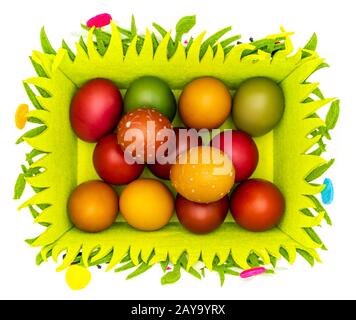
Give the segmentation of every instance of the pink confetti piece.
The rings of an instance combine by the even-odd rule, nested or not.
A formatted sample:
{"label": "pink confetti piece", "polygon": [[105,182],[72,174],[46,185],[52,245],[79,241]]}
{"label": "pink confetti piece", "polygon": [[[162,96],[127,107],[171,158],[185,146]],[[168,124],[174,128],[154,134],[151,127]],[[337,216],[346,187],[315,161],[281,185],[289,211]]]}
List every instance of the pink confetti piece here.
{"label": "pink confetti piece", "polygon": [[254,276],[256,276],[262,274],[266,272],[266,269],[263,267],[256,267],[258,268],[254,268],[247,270],[243,271],[240,275],[240,277],[244,279],[247,278]]}
{"label": "pink confetti piece", "polygon": [[107,13],[103,13],[95,16],[88,20],[86,24],[87,27],[90,28],[94,27],[99,28],[109,25],[112,19],[111,15]]}
{"label": "pink confetti piece", "polygon": [[165,269],[168,271],[172,270],[173,269],[169,266]]}
{"label": "pink confetti piece", "polygon": [[188,43],[188,40],[186,40],[182,43],[185,45],[189,44]]}

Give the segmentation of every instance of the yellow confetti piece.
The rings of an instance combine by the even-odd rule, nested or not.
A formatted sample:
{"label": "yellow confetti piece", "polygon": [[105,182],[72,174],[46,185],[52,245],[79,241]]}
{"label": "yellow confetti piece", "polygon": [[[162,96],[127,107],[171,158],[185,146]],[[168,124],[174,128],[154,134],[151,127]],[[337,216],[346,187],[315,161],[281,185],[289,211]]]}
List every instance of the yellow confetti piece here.
{"label": "yellow confetti piece", "polygon": [[29,111],[29,108],[27,104],[20,104],[17,109],[15,113],[15,123],[17,128],[19,129],[23,129],[25,126],[27,122],[27,115]]}
{"label": "yellow confetti piece", "polygon": [[89,283],[91,279],[91,274],[89,270],[79,265],[72,265],[67,269],[66,276],[66,281],[69,287],[73,290],[80,290],[85,288]]}

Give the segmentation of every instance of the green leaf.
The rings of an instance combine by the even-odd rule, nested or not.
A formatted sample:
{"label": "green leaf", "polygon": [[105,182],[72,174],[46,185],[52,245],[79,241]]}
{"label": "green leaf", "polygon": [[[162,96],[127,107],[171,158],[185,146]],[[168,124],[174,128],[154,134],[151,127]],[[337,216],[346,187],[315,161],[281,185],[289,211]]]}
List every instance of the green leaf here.
{"label": "green leaf", "polygon": [[135,20],[134,15],[132,15],[131,20],[131,39],[135,38],[133,37],[136,36],[137,32],[137,29]]}
{"label": "green leaf", "polygon": [[316,33],[313,33],[306,45],[305,44],[304,49],[312,51],[316,51],[318,41]]}
{"label": "green leaf", "polygon": [[207,50],[209,46],[213,46],[219,39],[232,29],[231,27],[227,27],[223,29],[222,29],[215,33],[204,41],[201,46],[200,51],[200,59],[203,57]]}
{"label": "green leaf", "polygon": [[320,245],[324,244],[323,243],[320,238],[314,230],[313,228],[304,228],[305,231],[312,240],[316,243]]}
{"label": "green leaf", "polygon": [[139,267],[134,271],[128,275],[126,279],[128,280],[133,278],[145,272],[150,269],[153,265],[150,265],[145,263],[141,263]]}
{"label": "green leaf", "polygon": [[41,265],[44,261],[43,261],[41,253],[38,253],[36,256],[35,262],[37,266]]}
{"label": "green leaf", "polygon": [[205,268],[204,267],[200,269],[202,277],[205,277]]}
{"label": "green leaf", "polygon": [[31,152],[26,154],[26,160],[29,164],[30,166],[33,163],[33,159],[37,156],[45,153],[43,152],[35,149],[34,148]]}
{"label": "green leaf", "polygon": [[35,94],[27,83],[23,82],[23,85],[28,96],[28,97],[33,105],[36,109],[40,109],[43,110],[43,108],[39,102],[38,101]]}
{"label": "green leaf", "polygon": [[187,33],[195,26],[196,22],[196,16],[194,15],[190,16],[186,16],[182,18],[177,22],[176,26],[176,30],[175,41],[178,42],[182,40],[182,36]]}
{"label": "green leaf", "polygon": [[140,53],[144,43],[144,38],[140,36],[138,36],[136,45],[136,49],[138,54]]}
{"label": "green leaf", "polygon": [[261,264],[259,260],[259,258],[255,253],[251,253],[249,257],[248,258],[248,262],[249,264],[252,268],[257,267]]}
{"label": "green leaf", "polygon": [[327,68],[331,66],[330,65],[326,63],[321,63],[316,69],[315,71],[317,71],[323,68]]}
{"label": "green leaf", "polygon": [[317,43],[318,41],[316,33],[313,33],[307,44],[304,47],[304,49],[311,50],[311,51],[315,51],[317,47]]}
{"label": "green leaf", "polygon": [[12,197],[16,200],[20,199],[25,189],[26,185],[25,175],[22,172],[18,177],[15,184],[14,191],[14,197]]}
{"label": "green leaf", "polygon": [[240,39],[241,37],[241,35],[237,35],[230,37],[220,42],[221,46],[224,48],[231,44],[232,43]]}
{"label": "green leaf", "polygon": [[167,32],[163,27],[158,24],[154,22],[153,21],[152,25],[159,33],[160,34],[162,38],[167,34]]}
{"label": "green leaf", "polygon": [[35,128],[28,131],[19,138],[16,142],[16,144],[18,144],[24,141],[23,138],[31,138],[36,136],[40,134],[45,130],[47,129],[47,126],[43,125]]}
{"label": "green leaf", "polygon": [[105,53],[107,48],[106,47],[104,42],[104,38],[103,33],[100,29],[96,29],[95,35],[96,37],[97,49],[100,55],[103,56]]}
{"label": "green leaf", "polygon": [[127,270],[136,266],[132,261],[131,261],[127,263],[114,270],[114,272],[121,272]]}
{"label": "green leaf", "polygon": [[40,214],[37,210],[33,209],[35,208],[31,205],[28,207],[31,214],[34,219],[36,219],[39,215]]}
{"label": "green leaf", "polygon": [[28,239],[25,240],[25,242],[31,246],[38,238],[37,236],[36,238]]}
{"label": "green leaf", "polygon": [[333,101],[326,116],[326,120],[325,121],[327,130],[331,130],[334,129],[337,123],[339,117],[340,109],[340,101],[338,100],[334,100],[336,101]]}
{"label": "green leaf", "polygon": [[95,256],[91,257],[91,261],[89,263],[90,266],[94,266],[102,264],[109,263],[112,257],[113,253],[113,251],[112,251],[109,253],[104,257],[98,260],[95,260]]}
{"label": "green leaf", "polygon": [[312,266],[313,266],[315,262],[314,259],[308,252],[298,248],[295,250]]}
{"label": "green leaf", "polygon": [[332,221],[327,211],[325,211],[324,214],[324,219],[329,226],[330,226],[332,225]]}
{"label": "green leaf", "polygon": [[165,273],[161,278],[161,284],[164,285],[168,284],[172,284],[176,282],[180,279],[181,276],[180,265],[178,262],[174,267],[174,269],[170,272]]}
{"label": "green leaf", "polygon": [[287,251],[282,247],[280,247],[279,251],[282,256],[288,261],[289,261],[289,255]]}
{"label": "green leaf", "polygon": [[69,58],[70,58],[73,62],[75,58],[75,54],[73,52],[64,40],[62,42],[62,48],[64,48],[68,53]]}
{"label": "green leaf", "polygon": [[324,174],[333,164],[335,161],[335,159],[331,159],[330,161],[320,166],[312,171],[305,179],[308,182],[310,182],[318,178]]}
{"label": "green leaf", "polygon": [[44,204],[37,204],[37,207],[41,209],[42,210],[44,210],[50,206],[50,204],[42,203]]}
{"label": "green leaf", "polygon": [[269,255],[271,263],[274,269],[275,267],[276,269],[277,262],[277,258],[271,255]]}
{"label": "green leaf", "polygon": [[33,117],[28,117],[27,120],[28,122],[38,124],[44,124],[43,121],[37,118]]}
{"label": "green leaf", "polygon": [[34,69],[39,77],[46,77],[46,78],[48,77],[46,73],[41,65],[34,61],[32,57],[29,57],[30,60],[34,68]]}
{"label": "green leaf", "polygon": [[308,195],[307,197],[313,202],[315,206],[315,210],[320,213],[321,212],[325,213],[324,214],[324,218],[328,225],[332,226],[332,222],[330,217],[325,209],[320,202],[316,197],[312,195]]}
{"label": "green leaf", "polygon": [[240,276],[240,272],[238,272],[234,270],[227,268],[225,268],[224,271],[225,274],[227,274],[236,276]]}
{"label": "green leaf", "polygon": [[56,54],[56,52],[53,48],[50,42],[49,41],[44,28],[43,26],[40,33],[40,39],[43,52],[47,54]]}
{"label": "green leaf", "polygon": [[318,97],[320,99],[324,99],[324,96],[320,89],[321,88],[316,88],[312,93]]}
{"label": "green leaf", "polygon": [[121,264],[124,263],[131,261],[130,255],[128,254],[124,257],[123,258],[120,262]]}
{"label": "green leaf", "polygon": [[167,269],[169,262],[169,258],[167,257],[166,261],[161,261],[160,264],[161,267],[163,272],[166,272],[167,270]]}
{"label": "green leaf", "polygon": [[[306,45],[305,44],[304,49],[312,51],[316,51],[317,45],[317,36],[314,32],[313,34]],[[302,58],[306,58],[306,57],[310,56],[310,53],[303,51],[302,56]]]}
{"label": "green leaf", "polygon": [[188,52],[194,40],[193,37],[190,37],[190,38],[187,44],[185,49],[187,54],[187,52]]}
{"label": "green leaf", "polygon": [[131,39],[131,31],[128,30],[121,27],[117,26],[118,29],[121,34],[126,37],[130,39]]}
{"label": "green leaf", "polygon": [[152,32],[151,35],[153,45],[153,49],[155,53],[156,51],[156,50],[159,45],[158,39],[157,38],[154,32]]}
{"label": "green leaf", "polygon": [[191,267],[187,272],[193,276],[201,280],[202,278],[200,274],[195,268]]}
{"label": "green leaf", "polygon": [[224,269],[219,269],[218,271],[220,282],[220,286],[222,287],[225,281],[225,274],[223,270]]}
{"label": "green leaf", "polygon": [[[44,262],[44,259],[43,261],[42,256],[40,252],[39,252],[36,257],[36,265],[38,265],[38,266]],[[46,255],[47,260],[52,254],[52,250],[49,250]]]}
{"label": "green leaf", "polygon": [[83,49],[87,54],[88,52],[88,50],[86,45],[82,36],[80,36],[79,43],[79,44]]}
{"label": "green leaf", "polygon": [[224,52],[225,56],[236,46],[232,45],[229,45],[231,46],[228,46],[224,48]]}

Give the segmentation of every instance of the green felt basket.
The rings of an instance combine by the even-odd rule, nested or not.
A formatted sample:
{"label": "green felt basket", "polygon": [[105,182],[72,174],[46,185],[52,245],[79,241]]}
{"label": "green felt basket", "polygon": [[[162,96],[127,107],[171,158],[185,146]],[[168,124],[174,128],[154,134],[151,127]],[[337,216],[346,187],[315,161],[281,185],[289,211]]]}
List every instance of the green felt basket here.
{"label": "green felt basket", "polygon": [[[35,108],[29,112],[29,120],[41,124],[18,140],[27,142],[34,150],[26,156],[30,166],[23,168],[22,178],[35,189],[35,195],[24,203],[21,208],[29,207],[36,221],[46,228],[38,237],[27,241],[33,246],[42,248],[36,260],[39,264],[51,256],[55,262],[61,260],[57,270],[63,270],[73,263],[80,263],[85,266],[107,264],[107,270],[117,267],[121,270],[138,266],[133,275],[141,273],[156,263],[161,263],[164,269],[171,262],[175,268],[162,279],[162,283],[174,282],[182,267],[199,278],[204,268],[217,271],[222,278],[226,273],[239,275],[239,270],[264,265],[275,265],[277,260],[283,257],[293,264],[298,252],[311,263],[319,259],[317,249],[325,247],[312,228],[320,225],[324,218],[330,223],[328,215],[315,196],[323,190],[323,185],[311,182],[318,177],[331,165],[320,156],[324,146],[323,138],[329,137],[329,128],[315,112],[333,100],[322,97],[317,83],[307,83],[308,76],[326,64],[313,49],[313,44],[309,42],[309,48],[293,51],[289,33],[285,32],[267,37],[261,41],[227,47],[223,41],[204,41],[205,32],[191,40],[186,48],[180,41],[173,41],[170,32],[161,32],[162,36],[159,40],[153,31],[147,30],[145,35],[128,35],[113,22],[108,33],[94,28],[89,30],[86,44],[82,39],[76,44],[76,55],[71,51],[65,42],[58,51],[53,50],[43,30],[41,39],[44,52],[33,52],[31,59],[38,75],[24,82],[26,90]],[[241,82],[251,77],[262,76],[278,81],[284,92],[286,104],[283,119],[272,132],[255,140],[259,148],[260,160],[254,176],[272,181],[280,188],[286,199],[286,213],[279,226],[266,232],[256,233],[244,230],[235,223],[230,214],[222,226],[208,235],[193,234],[184,229],[174,216],[166,227],[156,232],[144,232],[133,229],[120,217],[110,229],[96,234],[84,233],[72,226],[67,213],[67,199],[72,190],[81,182],[98,178],[92,163],[92,153],[95,145],[80,141],[73,132],[69,120],[69,110],[72,97],[78,88],[90,79],[101,77],[114,81],[123,93],[133,80],[145,74],[159,77],[168,83],[178,97],[185,84],[198,77],[211,76],[221,79],[234,92]],[[229,118],[221,128],[233,128],[233,122]],[[198,261],[202,261],[205,267],[197,271],[194,267]],[[334,102],[331,109],[334,113],[338,103]],[[152,176],[146,169],[142,176]],[[177,117],[173,124],[181,123]]]}

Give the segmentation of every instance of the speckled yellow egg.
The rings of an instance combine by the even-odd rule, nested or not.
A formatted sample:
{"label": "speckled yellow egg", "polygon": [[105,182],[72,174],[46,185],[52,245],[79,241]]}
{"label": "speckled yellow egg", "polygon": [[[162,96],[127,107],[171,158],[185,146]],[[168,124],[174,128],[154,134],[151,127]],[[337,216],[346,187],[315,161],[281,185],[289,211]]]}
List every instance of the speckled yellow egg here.
{"label": "speckled yellow egg", "polygon": [[180,155],[177,159],[177,163],[172,166],[170,176],[172,184],[179,194],[189,200],[200,203],[208,203],[220,200],[230,191],[234,184],[235,174],[234,167],[229,157],[220,150],[209,146],[198,146],[190,149]]}

